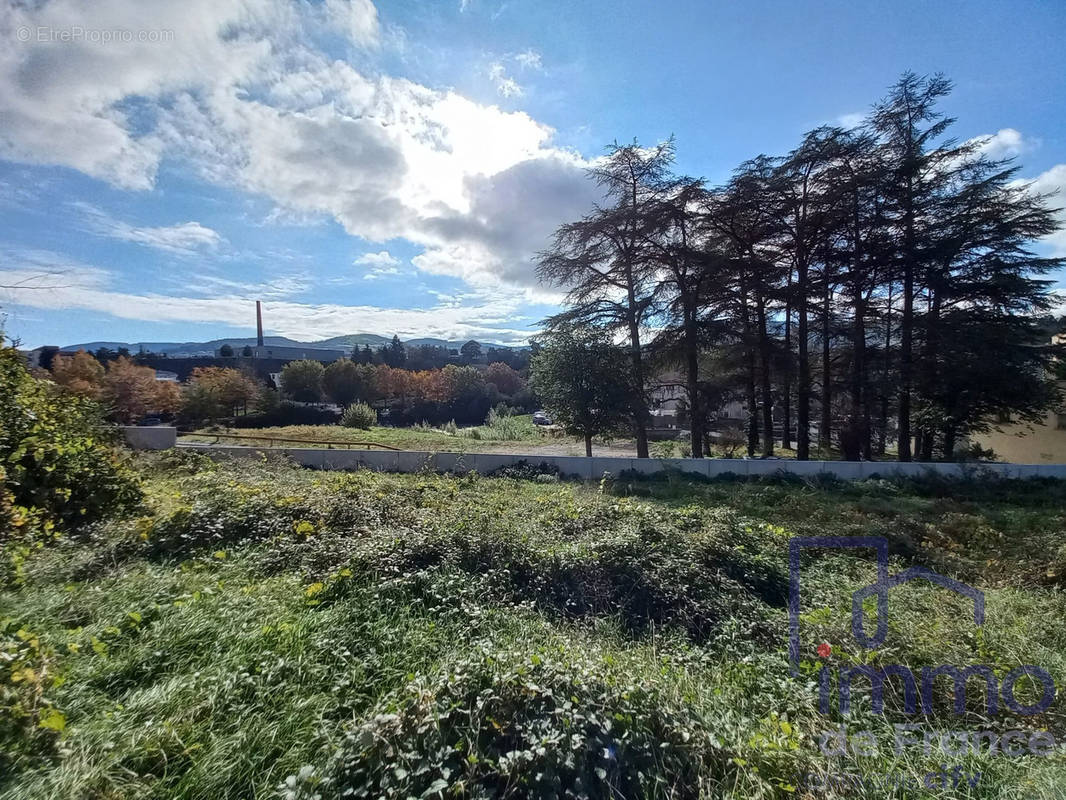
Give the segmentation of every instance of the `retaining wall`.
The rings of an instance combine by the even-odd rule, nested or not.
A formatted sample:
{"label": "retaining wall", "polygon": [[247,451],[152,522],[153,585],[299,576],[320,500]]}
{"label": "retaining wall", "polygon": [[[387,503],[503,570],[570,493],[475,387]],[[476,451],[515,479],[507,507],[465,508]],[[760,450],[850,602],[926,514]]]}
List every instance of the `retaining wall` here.
{"label": "retaining wall", "polygon": [[123,431],[127,444],[134,450],[149,450],[168,449],[176,446],[177,438],[177,428],[165,426],[147,426],[143,427],[131,426],[123,426]]}
{"label": "retaining wall", "polygon": [[740,476],[771,475],[781,471],[806,477],[823,474],[846,480],[895,475],[918,476],[931,472],[947,476],[961,477],[974,474],[976,468],[1007,478],[1066,477],[1066,464],[1046,465],[984,464],[980,466],[942,463],[859,462],[727,459],[644,459],[613,457],[548,456],[533,454],[469,454],[404,451],[342,450],[318,448],[277,448],[263,449],[188,443],[181,446],[221,456],[247,457],[266,452],[284,455],[303,466],[321,469],[340,470],[372,469],[381,471],[416,472],[426,468],[439,472],[463,472],[474,470],[482,474],[524,461],[534,465],[544,463],[557,467],[562,475],[587,479],[599,479],[605,471],[617,475],[626,469],[651,474],[669,469],[705,477],[712,477],[730,473]]}

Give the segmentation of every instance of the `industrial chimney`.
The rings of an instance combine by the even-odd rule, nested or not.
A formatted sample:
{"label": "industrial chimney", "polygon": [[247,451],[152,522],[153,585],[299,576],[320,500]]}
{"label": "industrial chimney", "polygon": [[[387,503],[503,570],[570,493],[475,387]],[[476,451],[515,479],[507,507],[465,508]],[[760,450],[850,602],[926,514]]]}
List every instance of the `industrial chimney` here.
{"label": "industrial chimney", "polygon": [[262,318],[261,301],[256,300],[257,331],[257,344],[260,348],[264,346],[264,342]]}

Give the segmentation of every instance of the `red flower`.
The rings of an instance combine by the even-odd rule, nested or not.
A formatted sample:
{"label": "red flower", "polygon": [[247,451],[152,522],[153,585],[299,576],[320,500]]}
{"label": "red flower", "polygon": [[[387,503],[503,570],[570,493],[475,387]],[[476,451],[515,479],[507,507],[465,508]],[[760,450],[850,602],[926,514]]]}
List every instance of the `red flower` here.
{"label": "red flower", "polygon": [[832,652],[832,648],[830,644],[826,643],[821,643],[817,648],[817,652],[820,658],[828,658]]}

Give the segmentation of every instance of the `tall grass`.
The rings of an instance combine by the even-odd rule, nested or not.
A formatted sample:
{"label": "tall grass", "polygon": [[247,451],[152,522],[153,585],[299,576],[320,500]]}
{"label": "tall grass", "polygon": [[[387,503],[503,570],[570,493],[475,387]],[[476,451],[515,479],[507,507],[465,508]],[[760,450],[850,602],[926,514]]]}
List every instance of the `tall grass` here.
{"label": "tall grass", "polygon": [[[23,582],[1,592],[3,658],[0,797],[468,797],[974,798],[1058,798],[1066,778],[1063,759],[968,757],[950,762],[982,775],[977,787],[926,792],[849,785],[807,791],[798,776],[902,774],[920,781],[946,762],[934,752],[892,753],[892,722],[905,721],[891,692],[887,718],[870,717],[865,693],[850,718],[818,714],[814,676],[793,677],[784,656],[787,538],[798,533],[883,534],[893,543],[893,571],[921,562],[981,586],[988,594],[988,623],[977,637],[961,609],[929,585],[907,585],[893,595],[891,648],[872,657],[914,665],[990,661],[1004,671],[1024,661],[1066,676],[1066,604],[1052,546],[1064,520],[1058,484],[1039,494],[1009,488],[945,497],[943,491],[898,484],[729,483],[649,486],[646,498],[627,496],[623,482],[593,486],[489,478],[308,472],[271,460],[216,464],[204,458],[173,454],[141,460],[147,503],[141,518],[112,522],[34,553],[24,564]],[[831,641],[838,664],[872,656],[849,646],[850,592],[871,580],[873,566],[862,559],[814,554],[804,565],[804,641]],[[841,723],[874,731],[880,755],[825,757],[818,751],[818,734]],[[1037,726],[1064,732],[1062,699],[1040,720],[933,717],[917,721],[930,728]],[[11,679],[14,655],[35,675]]]}

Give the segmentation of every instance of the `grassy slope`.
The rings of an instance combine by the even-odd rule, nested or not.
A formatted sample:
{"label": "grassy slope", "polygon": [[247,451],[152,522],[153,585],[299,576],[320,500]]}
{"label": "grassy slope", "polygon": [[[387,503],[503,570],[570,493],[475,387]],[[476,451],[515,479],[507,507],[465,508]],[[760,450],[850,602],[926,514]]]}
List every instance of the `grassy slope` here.
{"label": "grassy slope", "polygon": [[[451,434],[439,429],[375,427],[369,430],[353,429],[335,425],[300,425],[250,429],[235,429],[229,432],[241,435],[265,437],[272,436],[342,443],[355,442],[374,442],[405,450],[438,451],[470,451],[500,442],[519,443],[533,451],[540,445],[558,443],[543,430],[533,425],[529,415],[512,418],[514,422],[506,426],[461,428],[457,434]],[[215,441],[214,431],[205,429],[182,439],[190,441]],[[228,441],[224,437],[220,443]]]}
{"label": "grassy slope", "polygon": [[[895,590],[888,662],[1042,664],[1061,682],[1066,675],[1065,603],[1060,592],[1066,488],[1048,483],[1028,491],[982,488],[950,498],[930,487],[742,484],[597,486],[471,477],[317,473],[266,462],[219,467],[190,455],[144,462],[149,504],[143,519],[117,523],[39,553],[25,564],[23,585],[0,594],[5,654],[18,654],[19,681],[5,680],[0,797],[28,797],[329,797],[350,786],[361,796],[450,796],[458,784],[468,796],[611,796],[805,797],[795,786],[797,772],[899,772],[920,778],[945,760],[915,752],[831,761],[818,753],[812,739],[829,725],[815,712],[813,681],[790,677],[784,657],[786,548],[789,534],[876,534],[891,537],[898,569],[914,561],[981,585],[988,593],[988,624],[977,638],[959,606],[923,585]],[[866,561],[825,556],[804,564],[804,641],[832,641],[837,662],[861,657],[848,643],[849,593],[873,575]],[[988,798],[1060,798],[1066,772],[1060,758],[968,758],[962,763],[983,776],[976,789],[934,796]],[[828,797],[931,796],[854,788],[817,794]],[[1061,698],[1040,723],[1066,736]],[[854,723],[875,728],[890,749],[890,721]],[[949,727],[991,727],[975,714]],[[12,718],[15,702],[28,716]]]}

